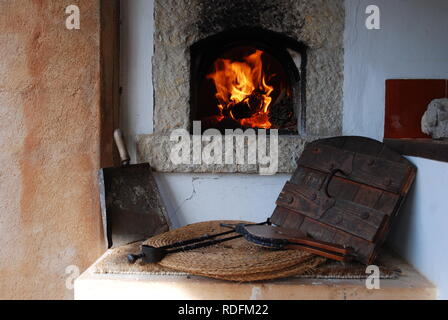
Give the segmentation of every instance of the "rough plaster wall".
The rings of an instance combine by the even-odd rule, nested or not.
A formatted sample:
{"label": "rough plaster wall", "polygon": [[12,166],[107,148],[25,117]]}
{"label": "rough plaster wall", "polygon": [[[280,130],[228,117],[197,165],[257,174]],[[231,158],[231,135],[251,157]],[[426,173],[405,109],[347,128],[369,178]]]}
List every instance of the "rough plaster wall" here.
{"label": "rough plaster wall", "polygon": [[[0,164],[0,298],[35,298],[39,299],[70,298],[74,294],[64,286],[68,275],[64,271],[68,265],[78,266],[81,271],[94,261],[102,251],[99,209],[95,179],[95,173],[99,163],[99,1],[85,0],[74,1],[32,0],[11,1],[1,0],[0,5]],[[65,7],[71,4],[78,4],[81,10],[81,30],[70,31],[65,28]]]}

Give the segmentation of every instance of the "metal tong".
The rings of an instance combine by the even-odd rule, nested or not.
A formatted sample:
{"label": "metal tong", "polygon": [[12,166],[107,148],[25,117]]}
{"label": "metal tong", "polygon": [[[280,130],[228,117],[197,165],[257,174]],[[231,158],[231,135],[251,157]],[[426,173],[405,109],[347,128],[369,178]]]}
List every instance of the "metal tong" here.
{"label": "metal tong", "polygon": [[300,230],[290,229],[268,225],[221,224],[221,226],[231,228],[237,233],[242,235],[248,241],[257,245],[279,249],[300,249],[328,258],[339,261],[347,261],[352,259],[352,254],[351,249],[346,247],[313,239],[305,235]]}
{"label": "metal tong", "polygon": [[[232,230],[210,235],[207,234],[197,238],[181,241],[160,247],[155,247],[147,245],[142,245],[140,254],[131,254],[127,255],[128,262],[132,264],[141,258],[143,263],[155,263],[160,261],[168,254],[191,250],[210,246],[227,241],[243,237],[243,234],[237,232],[238,234],[226,238],[216,239],[215,238],[236,232],[236,230]],[[267,221],[256,224],[239,224],[241,227],[251,225],[259,225],[270,224],[269,219]]]}

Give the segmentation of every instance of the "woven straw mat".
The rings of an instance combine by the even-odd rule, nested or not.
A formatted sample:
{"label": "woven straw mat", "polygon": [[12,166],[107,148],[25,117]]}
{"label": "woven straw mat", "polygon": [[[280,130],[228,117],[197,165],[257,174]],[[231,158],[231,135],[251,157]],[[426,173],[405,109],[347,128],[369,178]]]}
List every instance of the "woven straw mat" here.
{"label": "woven straw mat", "polygon": [[[326,259],[302,250],[277,250],[258,246],[247,241],[243,237],[208,247],[169,254],[160,261],[158,265],[174,270],[214,278],[242,282],[246,281],[265,280],[302,274],[311,270],[325,261]],[[230,229],[221,227],[219,223],[249,223],[242,221],[209,221],[193,224],[158,235],[147,240],[142,244],[157,247],[164,246],[176,242],[202,236],[206,234],[216,234]],[[232,233],[217,239],[236,235]]]}

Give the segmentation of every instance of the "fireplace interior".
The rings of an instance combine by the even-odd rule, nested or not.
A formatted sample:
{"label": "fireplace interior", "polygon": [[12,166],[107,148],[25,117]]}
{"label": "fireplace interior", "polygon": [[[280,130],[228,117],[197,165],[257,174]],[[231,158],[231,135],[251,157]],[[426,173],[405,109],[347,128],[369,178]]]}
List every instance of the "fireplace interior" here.
{"label": "fireplace interior", "polygon": [[208,129],[217,129],[223,133],[226,129],[248,128],[263,129],[278,129],[280,134],[297,134],[305,115],[305,82],[306,46],[292,39],[275,32],[259,29],[243,28],[228,31],[211,36],[196,43],[191,47],[190,112],[191,121],[201,121],[202,132]]}
{"label": "fireplace interior", "polygon": [[176,164],[169,161],[171,147],[176,143],[171,138],[172,130],[179,129],[193,135],[224,133],[229,129],[241,133],[247,129],[247,134],[265,133],[258,129],[267,129],[266,134],[274,135],[278,133],[278,173],[291,173],[295,171],[296,162],[306,143],[323,137],[336,136],[342,134],[343,78],[343,44],[344,14],[343,1],[325,2],[316,6],[313,1],[279,0],[275,2],[265,0],[215,1],[197,0],[191,1],[166,0],[154,2],[154,49],[152,61],[152,73],[154,98],[153,119],[153,133],[139,135],[136,149],[138,161],[149,162],[154,169],[161,172],[234,173],[257,173],[259,166],[247,164]]}

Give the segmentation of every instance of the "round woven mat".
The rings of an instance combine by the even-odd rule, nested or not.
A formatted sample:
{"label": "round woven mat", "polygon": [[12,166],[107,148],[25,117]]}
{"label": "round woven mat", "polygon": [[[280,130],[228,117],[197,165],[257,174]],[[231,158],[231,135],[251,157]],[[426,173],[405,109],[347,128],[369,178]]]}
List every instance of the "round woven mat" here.
{"label": "round woven mat", "polygon": [[[246,281],[265,280],[296,275],[306,273],[325,261],[326,259],[301,250],[275,250],[254,245],[243,238],[239,238],[212,246],[167,255],[159,264],[168,268],[192,274],[233,281]],[[208,234],[219,233],[230,229],[221,227],[219,223],[250,223],[243,221],[210,221],[193,224],[161,234],[147,240],[142,244],[158,247]],[[219,238],[223,238],[236,235],[233,233]]]}

